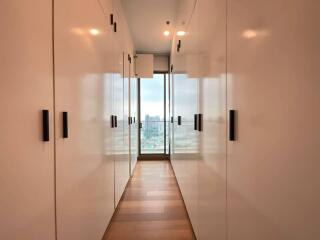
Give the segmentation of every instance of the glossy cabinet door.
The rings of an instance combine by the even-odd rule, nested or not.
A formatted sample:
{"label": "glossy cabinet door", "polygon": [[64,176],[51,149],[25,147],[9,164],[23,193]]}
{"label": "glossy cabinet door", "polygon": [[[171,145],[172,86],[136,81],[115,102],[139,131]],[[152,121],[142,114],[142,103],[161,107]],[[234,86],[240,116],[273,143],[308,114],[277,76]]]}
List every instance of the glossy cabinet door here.
{"label": "glossy cabinet door", "polygon": [[[114,115],[117,116],[117,125],[114,129],[114,153],[115,175],[115,205],[116,207],[121,197],[127,181],[127,175],[130,171],[126,172],[126,153],[124,150],[124,119],[123,115],[124,97],[124,87],[122,73],[123,55],[121,51],[115,53],[116,64],[118,64],[118,72],[115,72],[114,77],[113,101],[114,103]],[[115,44],[115,48],[118,48],[117,44]]]}
{"label": "glossy cabinet door", "polygon": [[226,239],[226,232],[227,228],[226,223],[226,160],[226,100],[226,0],[200,0],[197,7],[198,15],[198,32],[197,53],[190,65],[194,67],[196,73],[200,78],[200,111],[203,115],[203,119],[201,135],[201,158],[198,165],[198,188],[199,192],[198,213],[199,226],[197,240]]}
{"label": "glossy cabinet door", "polygon": [[[1,191],[0,202],[0,239],[11,240],[40,240],[44,239],[51,240],[55,239],[54,196],[54,171],[53,92],[52,27],[52,0],[46,0],[14,1],[4,0],[0,2],[0,16],[1,38],[0,53],[1,57],[0,64],[0,107],[1,111],[0,124],[0,187]],[[49,110],[49,142],[42,142],[42,109]]]}
{"label": "glossy cabinet door", "polygon": [[[174,124],[174,152],[172,160],[172,164],[189,214],[194,230],[197,231],[198,221],[198,188],[197,184],[198,180],[198,175],[199,145],[198,132],[194,130],[194,114],[198,111],[197,108],[198,101],[197,100],[197,79],[189,79],[185,73],[174,73],[174,86],[175,116],[176,120]],[[178,124],[177,116],[181,116],[181,125]]]}
{"label": "glossy cabinet door", "polygon": [[[174,123],[173,144],[173,156],[172,163],[188,212],[196,236],[198,240],[226,239],[226,106],[226,0],[199,0],[195,4],[186,28],[186,35],[175,39],[172,50],[173,50],[172,61],[174,65],[173,84],[173,101],[174,115],[183,117],[181,125]],[[201,126],[194,130],[194,114],[202,114]],[[176,45],[180,39],[181,47],[178,53],[176,49]]]}
{"label": "glossy cabinet door", "polygon": [[319,123],[320,83],[319,79],[320,45],[319,19],[320,1],[285,0],[281,1],[262,1],[228,0],[228,108],[237,110],[237,141],[228,143],[228,234],[230,240],[267,240],[320,239],[320,212],[319,208],[320,196],[319,160],[320,134]]}
{"label": "glossy cabinet door", "polygon": [[130,78],[129,82],[130,86],[130,115],[132,119],[132,122],[130,126],[130,171],[131,175],[132,175],[135,168],[137,162],[138,152],[138,115],[137,111],[138,107],[137,103],[138,97],[138,91],[137,80],[134,75],[134,64],[133,62],[134,60],[132,52],[130,55],[131,55],[132,61],[129,68],[129,74]]}
{"label": "glossy cabinet door", "polygon": [[128,73],[125,74],[125,69],[128,70],[127,55],[125,55],[126,43],[125,37],[126,35],[125,31],[124,16],[122,10],[121,2],[118,0],[112,0],[113,6],[114,19],[117,25],[117,29],[114,33],[114,56],[115,62],[114,85],[114,115],[116,115],[118,120],[118,125],[115,129],[114,147],[115,165],[115,207],[118,204],[124,191],[126,185],[129,179],[129,153],[128,108]]}
{"label": "glossy cabinet door", "polygon": [[124,167],[126,167],[122,170],[127,170],[127,181],[128,181],[130,174],[130,134],[129,117],[130,91],[130,87],[129,83],[130,79],[129,71],[130,67],[128,59],[128,52],[124,50],[124,69],[123,78],[124,86],[123,90],[124,102],[123,108],[124,116],[124,143],[123,147],[124,159]]}
{"label": "glossy cabinet door", "polygon": [[[106,88],[112,85],[112,50],[112,28],[109,24],[107,12],[97,1],[56,0],[54,4],[55,20],[54,26],[55,80],[56,138],[56,195],[57,217],[57,236],[59,240],[101,239],[113,213],[114,207],[114,167],[113,158],[110,152],[110,140],[111,136],[110,127],[110,118],[105,114],[111,112],[112,102],[107,103],[111,98]],[[68,120],[69,134],[68,138],[62,138],[62,115],[63,111],[68,112]],[[111,3],[105,2],[105,6],[111,11]]]}
{"label": "glossy cabinet door", "polygon": [[181,41],[181,48],[179,52],[174,48],[174,53],[172,57],[173,69],[173,86],[174,123],[174,128],[172,164],[181,192],[183,196],[194,231],[197,234],[199,226],[198,215],[198,197],[199,193],[198,188],[198,165],[200,157],[199,146],[199,132],[194,129],[194,115],[199,113],[199,78],[190,67],[189,63],[193,58],[196,45],[194,45],[198,36],[196,31],[193,31],[196,27],[195,15],[190,21],[194,20],[194,25],[188,29],[188,35],[180,38],[175,38],[174,45]]}

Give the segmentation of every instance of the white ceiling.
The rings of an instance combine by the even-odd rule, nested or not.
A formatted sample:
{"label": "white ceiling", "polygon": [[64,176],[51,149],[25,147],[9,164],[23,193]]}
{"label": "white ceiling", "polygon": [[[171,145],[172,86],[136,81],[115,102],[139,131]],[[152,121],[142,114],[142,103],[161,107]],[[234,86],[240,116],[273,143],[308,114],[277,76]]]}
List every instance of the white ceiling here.
{"label": "white ceiling", "polygon": [[178,9],[180,0],[122,0],[122,3],[127,20],[132,36],[135,47],[137,53],[148,53],[169,54],[171,47],[171,41],[172,37],[164,37],[163,32],[168,28],[165,21],[169,20],[171,23],[171,27],[173,27],[176,16]]}

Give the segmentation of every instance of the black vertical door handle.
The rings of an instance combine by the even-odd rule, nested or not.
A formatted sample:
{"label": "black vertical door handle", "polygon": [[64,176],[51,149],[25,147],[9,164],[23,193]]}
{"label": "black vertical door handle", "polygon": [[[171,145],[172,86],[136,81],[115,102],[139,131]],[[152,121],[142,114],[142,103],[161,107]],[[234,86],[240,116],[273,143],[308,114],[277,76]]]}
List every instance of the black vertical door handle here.
{"label": "black vertical door handle", "polygon": [[68,138],[68,112],[64,112],[62,113],[63,127],[63,138]]}
{"label": "black vertical door handle", "polygon": [[114,115],[112,115],[110,116],[111,128],[114,128]]}
{"label": "black vertical door handle", "polygon": [[194,130],[198,130],[198,114],[194,114]]}
{"label": "black vertical door handle", "polygon": [[141,122],[139,125],[140,129],[142,129],[142,125],[143,126]]}
{"label": "black vertical door handle", "polygon": [[117,116],[115,114],[114,119],[114,127],[117,128],[118,127],[117,122]]}
{"label": "black vertical door handle", "polygon": [[115,21],[113,24],[114,30],[114,32],[117,32],[117,23]]}
{"label": "black vertical door handle", "polygon": [[42,137],[44,142],[48,142],[49,140],[49,110],[42,110],[42,114],[43,130],[43,135]]}
{"label": "black vertical door handle", "polygon": [[177,52],[179,52],[181,48],[181,40],[179,40],[177,46]]}
{"label": "black vertical door handle", "polygon": [[200,133],[203,129],[203,114],[198,114],[198,131],[200,131]]}
{"label": "black vertical door handle", "polygon": [[171,123],[174,123],[174,117],[172,115],[171,119]]}
{"label": "black vertical door handle", "polygon": [[235,141],[236,139],[236,125],[235,127],[236,121],[236,111],[234,110],[230,110],[229,113],[229,140],[231,141]]}
{"label": "black vertical door handle", "polygon": [[110,14],[110,24],[113,25],[114,23],[114,19],[113,14]]}
{"label": "black vertical door handle", "polygon": [[182,124],[182,120],[181,116],[178,116],[178,125],[181,125]]}
{"label": "black vertical door handle", "polygon": [[135,123],[136,122],[136,118],[134,116],[133,118],[133,122]]}

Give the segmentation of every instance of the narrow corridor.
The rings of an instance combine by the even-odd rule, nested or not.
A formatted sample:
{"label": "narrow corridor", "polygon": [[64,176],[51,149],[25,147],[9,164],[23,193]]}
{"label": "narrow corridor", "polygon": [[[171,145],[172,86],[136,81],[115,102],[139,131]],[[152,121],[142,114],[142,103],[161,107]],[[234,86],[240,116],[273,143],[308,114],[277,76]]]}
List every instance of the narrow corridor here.
{"label": "narrow corridor", "polygon": [[164,240],[184,240],[195,239],[192,229],[178,185],[169,161],[139,161],[136,166],[133,176],[128,184],[121,200],[105,235],[104,240],[117,240],[124,239],[128,240],[132,239],[136,240],[149,239],[156,240],[160,239]]}

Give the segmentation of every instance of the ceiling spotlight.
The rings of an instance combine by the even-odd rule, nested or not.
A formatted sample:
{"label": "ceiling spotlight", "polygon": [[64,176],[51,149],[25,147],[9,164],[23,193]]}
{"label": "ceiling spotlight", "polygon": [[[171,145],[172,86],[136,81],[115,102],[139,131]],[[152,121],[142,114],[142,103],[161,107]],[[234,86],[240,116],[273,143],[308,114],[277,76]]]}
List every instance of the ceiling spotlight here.
{"label": "ceiling spotlight", "polygon": [[95,29],[91,29],[89,30],[90,34],[95,35],[97,35],[101,32],[99,30]]}
{"label": "ceiling spotlight", "polygon": [[185,36],[186,32],[184,31],[178,31],[177,34],[177,36]]}
{"label": "ceiling spotlight", "polygon": [[164,36],[169,36],[170,35],[170,31],[167,30],[163,32]]}

